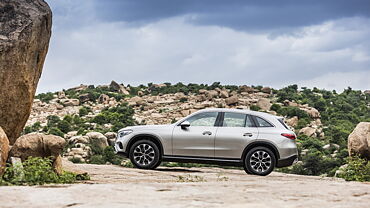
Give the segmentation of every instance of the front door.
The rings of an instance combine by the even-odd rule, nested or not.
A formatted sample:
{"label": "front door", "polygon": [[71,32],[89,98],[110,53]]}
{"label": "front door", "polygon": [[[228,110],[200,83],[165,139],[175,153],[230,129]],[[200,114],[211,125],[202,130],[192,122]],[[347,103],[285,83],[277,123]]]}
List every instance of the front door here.
{"label": "front door", "polygon": [[181,128],[181,126],[175,126],[173,132],[172,138],[173,144],[173,155],[178,156],[192,156],[207,157],[214,158],[214,145],[216,132],[218,127],[215,126],[218,114],[218,112],[202,112],[194,115],[187,119],[190,124],[190,126],[184,129]]}
{"label": "front door", "polygon": [[215,141],[215,158],[227,158],[240,159],[242,155],[244,149],[249,143],[258,138],[258,129],[255,125],[251,119],[251,116],[241,113],[225,112],[223,118],[222,124],[217,130]]}

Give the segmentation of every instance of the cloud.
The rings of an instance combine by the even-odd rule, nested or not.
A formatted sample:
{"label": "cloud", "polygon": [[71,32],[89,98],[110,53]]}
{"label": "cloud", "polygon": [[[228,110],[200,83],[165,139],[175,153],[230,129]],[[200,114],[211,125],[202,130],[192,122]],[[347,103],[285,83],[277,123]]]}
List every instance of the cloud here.
{"label": "cloud", "polygon": [[[129,84],[162,83],[160,82],[211,83],[219,80],[224,84],[233,84],[262,85],[276,87],[280,87],[295,83],[304,84],[310,84],[315,83],[315,87],[341,90],[351,84],[361,89],[369,88],[368,80],[361,77],[370,73],[370,46],[367,39],[370,35],[370,20],[366,18],[355,17],[328,21],[315,25],[296,28],[294,33],[271,36],[269,32],[253,33],[215,25],[199,25],[190,23],[191,15],[184,15],[164,19],[134,27],[129,22],[97,22],[77,28],[61,29],[54,33],[44,70],[40,83],[39,92],[59,90],[81,84],[106,84],[113,80]],[[336,85],[334,79],[341,79]],[[349,81],[343,81],[346,77]]]}
{"label": "cloud", "polygon": [[322,88],[327,89],[335,89],[341,91],[345,88],[347,87],[351,87],[353,89],[370,89],[370,69],[369,71],[355,72],[338,72],[328,73],[318,77],[309,80],[305,80],[297,81],[298,86],[305,86],[311,88],[319,86]]}
{"label": "cloud", "polygon": [[287,0],[280,1],[272,0],[252,0],[248,1],[242,0],[185,0],[134,0],[107,0],[103,1],[99,0],[94,1],[96,13],[99,19],[110,22],[114,21],[121,22],[121,21],[139,24],[146,24],[161,20],[166,18],[170,18],[192,14],[197,17],[188,20],[191,24],[208,25],[213,25],[232,28],[237,30],[258,31],[285,30],[297,27],[319,24],[323,22],[340,18],[352,17],[356,16],[369,17],[370,3],[366,0],[324,0],[311,0],[307,1]]}

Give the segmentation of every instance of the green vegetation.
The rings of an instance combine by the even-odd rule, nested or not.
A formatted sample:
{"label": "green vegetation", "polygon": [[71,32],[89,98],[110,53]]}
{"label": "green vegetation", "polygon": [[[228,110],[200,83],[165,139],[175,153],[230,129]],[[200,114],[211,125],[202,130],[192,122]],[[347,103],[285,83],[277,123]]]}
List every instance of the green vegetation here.
{"label": "green vegetation", "polygon": [[54,93],[49,92],[47,93],[43,93],[39,94],[36,96],[34,97],[37,99],[41,100],[43,102],[50,103],[48,102],[54,98]]}
{"label": "green vegetation", "polygon": [[78,180],[87,180],[90,178],[87,176],[79,176],[73,173],[64,171],[63,173],[59,175],[55,173],[52,167],[52,160],[47,158],[31,157],[22,163],[23,167],[23,171],[20,170],[19,167],[14,167],[10,166],[6,168],[3,176],[0,180],[0,185],[40,185],[52,183],[74,183]]}
{"label": "green vegetation", "polygon": [[100,125],[108,124],[109,123],[113,125],[112,129],[110,130],[115,132],[122,128],[126,127],[127,126],[134,125],[134,118],[133,120],[134,111],[131,107],[126,104],[121,104],[121,105],[107,109],[104,109],[102,112],[92,119],[92,122],[96,123]]}
{"label": "green vegetation", "polygon": [[88,88],[77,92],[77,91],[72,89],[64,91],[67,97],[70,98],[79,99],[79,95],[87,94],[89,100],[94,102],[101,96],[99,95],[105,94],[109,96],[109,97],[113,97],[118,101],[119,101],[126,96],[125,95],[115,92],[114,92],[108,87],[95,87],[92,85],[91,84]]}
{"label": "green vegetation", "polygon": [[[187,95],[190,93],[198,94],[198,93],[200,89],[211,90],[218,88],[222,89],[223,88],[229,89],[234,91],[238,90],[238,86],[234,85],[221,85],[220,82],[215,82],[211,85],[203,84],[195,84],[191,83],[187,84],[187,85],[180,82],[178,83],[173,85],[170,83],[163,83],[167,86],[158,87],[154,87],[156,86],[151,83],[149,83],[147,88],[151,95],[167,94],[171,94],[179,92],[181,92]],[[141,89],[146,89],[145,87]]]}
{"label": "green vegetation", "polygon": [[341,170],[341,173],[338,174],[338,177],[344,178],[345,180],[350,181],[362,181],[360,182],[366,181],[370,181],[370,162],[366,160],[356,156],[357,157],[348,158],[347,161],[348,165]]}
{"label": "green vegetation", "polygon": [[[370,121],[370,96],[366,96],[360,91],[356,91],[349,88],[339,94],[334,91],[321,90],[314,88],[313,90],[305,88],[298,90],[298,85],[292,85],[276,91],[277,99],[280,103],[285,100],[294,101],[300,104],[307,104],[316,108],[321,113],[321,121],[324,126],[325,137],[321,139],[313,138],[300,135],[297,140],[300,153],[305,149],[305,153],[300,155],[300,159],[302,163],[297,164],[292,167],[280,169],[282,171],[290,173],[312,175],[324,175],[333,176],[336,170],[342,165],[349,161],[347,150],[347,139],[350,134],[358,123],[364,121]],[[297,132],[302,128],[308,125],[311,120],[306,113],[294,107],[282,107],[274,105],[270,108],[275,110],[280,114],[289,117],[297,116],[300,118],[296,128]],[[339,150],[332,148],[325,150],[321,147],[326,144],[339,144]],[[355,178],[347,177],[348,180],[352,180]]]}
{"label": "green vegetation", "polygon": [[116,165],[120,165],[123,159],[121,157],[114,153],[114,151],[113,147],[109,146],[102,150],[101,147],[98,151],[97,148],[91,149],[93,150],[93,154],[90,159],[90,162],[88,163],[95,164],[106,164],[107,162]]}
{"label": "green vegetation", "polygon": [[[82,107],[79,112],[79,115],[68,115],[61,119],[57,116],[53,115],[47,117],[47,125],[43,128],[39,122],[37,122],[31,126],[27,126],[23,133],[40,132],[56,135],[63,137],[67,133],[71,131],[78,131],[78,134],[84,134],[89,131],[93,130],[98,132],[105,133],[109,131],[113,131],[115,132],[122,128],[130,125],[134,125],[134,118],[133,120],[134,111],[131,107],[126,104],[121,104],[113,108],[105,109],[99,114],[95,117],[91,119],[85,119],[81,117],[85,115],[92,110],[86,107]],[[108,128],[104,127],[104,124],[112,124],[112,128]]]}
{"label": "green vegetation", "polygon": [[91,108],[89,107],[84,106],[80,108],[79,112],[79,116],[82,117],[87,115],[91,112],[92,112]]}

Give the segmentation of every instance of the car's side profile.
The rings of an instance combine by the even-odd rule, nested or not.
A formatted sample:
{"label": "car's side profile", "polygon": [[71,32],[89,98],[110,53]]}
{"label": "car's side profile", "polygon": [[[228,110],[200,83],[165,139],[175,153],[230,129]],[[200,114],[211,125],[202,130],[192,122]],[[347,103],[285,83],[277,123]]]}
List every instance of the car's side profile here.
{"label": "car's side profile", "polygon": [[297,158],[298,153],[295,141],[296,135],[285,124],[282,118],[270,114],[246,110],[228,109],[205,109],[194,113],[184,118],[173,124],[165,125],[132,126],[119,130],[115,146],[116,152],[130,158],[135,167],[145,169],[153,169],[160,165],[161,161],[185,162],[217,164],[222,165],[243,166],[245,171],[250,174],[263,175],[268,175],[276,167],[284,167],[292,165]]}

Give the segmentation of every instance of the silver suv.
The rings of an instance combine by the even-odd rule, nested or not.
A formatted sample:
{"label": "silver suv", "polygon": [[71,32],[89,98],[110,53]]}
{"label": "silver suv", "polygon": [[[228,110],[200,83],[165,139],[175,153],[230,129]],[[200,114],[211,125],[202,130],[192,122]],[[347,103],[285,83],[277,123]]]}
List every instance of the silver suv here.
{"label": "silver suv", "polygon": [[162,161],[186,162],[238,166],[243,166],[245,171],[250,174],[263,175],[267,175],[273,171],[274,167],[284,167],[292,165],[297,159],[296,135],[287,127],[282,118],[266,113],[245,110],[229,109],[205,109],[194,113],[184,118],[173,124],[165,125],[157,125],[137,126],[127,127],[119,130],[115,146],[115,151],[129,158],[135,167],[145,169],[153,169],[160,165]]}

